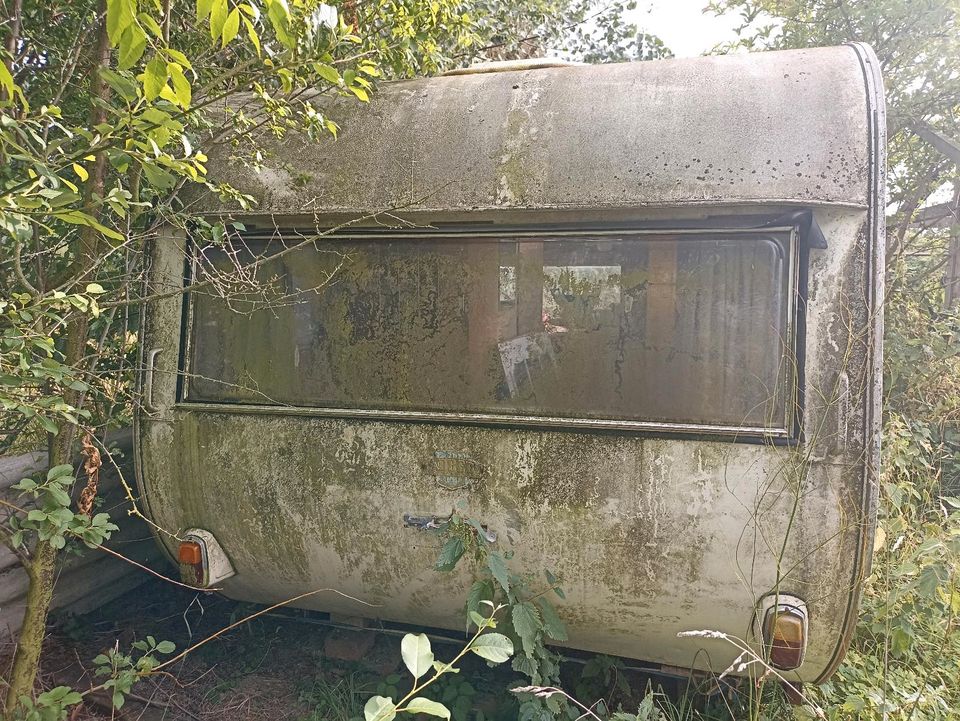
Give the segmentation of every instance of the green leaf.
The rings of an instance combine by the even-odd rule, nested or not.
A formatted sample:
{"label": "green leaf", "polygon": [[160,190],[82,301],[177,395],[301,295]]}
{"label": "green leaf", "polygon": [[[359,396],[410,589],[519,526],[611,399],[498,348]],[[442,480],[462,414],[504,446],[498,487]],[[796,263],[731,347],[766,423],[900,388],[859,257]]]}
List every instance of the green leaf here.
{"label": "green leaf", "polygon": [[476,611],[469,611],[468,614],[470,620],[478,629],[486,627],[488,624],[488,619]]}
{"label": "green leaf", "polygon": [[8,96],[12,98],[14,95],[16,87],[14,80],[9,70],[4,63],[0,63],[0,84],[6,92]]}
{"label": "green leaf", "polygon": [[176,182],[176,178],[169,172],[151,163],[144,162],[142,166],[147,179],[150,185],[162,190],[172,188]]}
{"label": "green leaf", "polygon": [[323,79],[335,85],[339,85],[341,81],[340,75],[334,67],[323,63],[317,62],[313,64],[314,71]]}
{"label": "green leaf", "polygon": [[123,32],[120,39],[118,59],[117,66],[119,70],[126,70],[137,64],[143,55],[147,44],[147,36],[139,26],[135,24],[130,24]]}
{"label": "green leaf", "polygon": [[71,476],[73,472],[73,466],[69,464],[60,464],[49,469],[46,477],[48,481],[50,481],[67,476]]}
{"label": "green leaf", "polygon": [[444,705],[435,701],[422,697],[416,697],[407,703],[405,710],[414,713],[422,713],[447,719],[451,719],[451,713]]}
{"label": "green leaf", "polygon": [[134,22],[134,16],[132,0],[108,0],[107,5],[107,10],[106,25],[108,38],[112,46],[116,46],[120,43],[122,35]]}
{"label": "green leaf", "polygon": [[868,707],[866,701],[861,697],[849,695],[842,706],[843,710],[851,712],[859,712],[864,710]]}
{"label": "green leaf", "polygon": [[156,651],[163,654],[168,654],[173,652],[177,648],[173,642],[166,640],[159,642],[156,646]]}
{"label": "green leaf", "polygon": [[471,644],[470,649],[472,652],[493,663],[502,663],[508,660],[514,652],[513,643],[509,638],[499,633],[485,633],[480,636]]}
{"label": "green leaf", "polygon": [[101,294],[105,292],[104,288],[100,284],[96,283],[91,283],[86,285],[85,292],[89,294]]}
{"label": "green leaf", "polygon": [[374,696],[367,701],[364,707],[364,713],[365,721],[392,721],[396,715],[396,706],[391,698],[380,696]]}
{"label": "green leaf", "polygon": [[494,578],[502,588],[505,593],[509,593],[510,587],[509,574],[503,558],[499,553],[487,553],[487,565]]}
{"label": "green leaf", "polygon": [[46,491],[54,501],[60,506],[64,508],[70,505],[71,500],[69,495],[62,487],[55,485],[51,485],[46,490]]}
{"label": "green leaf", "polygon": [[66,686],[59,686],[39,695],[37,699],[38,704],[44,706],[49,706],[56,705],[62,708],[79,703],[82,699],[81,694]]}
{"label": "green leaf", "polygon": [[224,26],[227,20],[228,10],[227,0],[214,0],[210,10],[210,34],[212,39],[216,40],[222,37]]}
{"label": "green leaf", "polygon": [[248,38],[255,48],[259,57],[261,53],[261,44],[259,36],[251,20],[244,15],[242,18],[247,34]]}
{"label": "green leaf", "polygon": [[221,36],[222,42],[222,47],[224,47],[236,38],[239,31],[240,21],[240,11],[235,7],[227,17],[224,23]]}
{"label": "green leaf", "polygon": [[443,572],[448,572],[453,570],[465,551],[463,540],[458,537],[450,537],[444,544],[435,565],[436,570]]}
{"label": "green leaf", "polygon": [[190,82],[186,77],[180,64],[171,62],[167,64],[167,72],[172,82],[173,90],[174,94],[177,99],[177,104],[185,110],[189,109],[192,99],[192,91]]}
{"label": "green leaf", "polygon": [[513,606],[511,610],[511,619],[514,629],[521,640],[526,655],[533,655],[536,644],[537,636],[542,626],[539,614],[535,606],[527,600]]}
{"label": "green leaf", "polygon": [[427,636],[421,633],[417,635],[408,634],[403,637],[401,644],[401,655],[406,666],[415,679],[420,679],[431,667],[434,660],[430,642]]}
{"label": "green leaf", "polygon": [[514,670],[532,679],[539,677],[540,662],[535,658],[522,654],[515,657],[511,665]]}
{"label": "green leaf", "polygon": [[159,39],[162,39],[163,35],[162,29],[152,16],[146,13],[138,13],[137,18],[141,24],[145,27]]}
{"label": "green leaf", "polygon": [[363,102],[369,102],[369,96],[367,91],[360,87],[354,85],[348,86],[348,90],[354,94],[357,98]]}
{"label": "green leaf", "polygon": [[130,79],[108,68],[100,67],[98,71],[101,77],[110,87],[115,92],[128,102],[134,102],[139,96],[137,84]]}
{"label": "green leaf", "polygon": [[196,15],[198,24],[208,17],[211,11],[213,0],[197,0],[196,5]]}
{"label": "green leaf", "polygon": [[38,421],[44,429],[47,432],[56,436],[59,432],[59,426],[50,419],[44,416],[37,416]]}
{"label": "green leaf", "polygon": [[494,595],[494,591],[491,583],[486,580],[480,580],[473,583],[468,593],[467,604],[467,612],[479,612],[482,600],[492,601]]}
{"label": "green leaf", "polygon": [[109,238],[120,241],[125,239],[120,233],[108,228],[97,221],[91,216],[78,210],[67,210],[54,213],[55,217],[70,224],[81,225],[92,227],[97,230],[103,235]]}
{"label": "green leaf", "polygon": [[286,47],[291,50],[295,49],[296,41],[294,37],[290,35],[289,28],[290,12],[286,0],[268,0],[267,5],[267,14],[278,40]]}
{"label": "green leaf", "polygon": [[164,49],[168,57],[175,62],[179,63],[184,68],[192,70],[192,65],[187,57],[180,51],[170,47]]}
{"label": "green leaf", "polygon": [[154,55],[147,65],[142,76],[143,80],[144,93],[148,101],[153,101],[158,97],[166,84],[168,75],[167,64],[159,55]]}
{"label": "green leaf", "polygon": [[948,579],[950,574],[945,566],[939,563],[934,563],[924,568],[921,572],[916,585],[918,593],[924,598],[933,598],[937,587]]}
{"label": "green leaf", "polygon": [[547,635],[554,640],[563,641],[568,640],[568,635],[564,624],[558,615],[553,605],[544,598],[539,598],[537,602],[541,612],[543,623],[543,628]]}
{"label": "green leaf", "polygon": [[960,509],[960,498],[952,496],[942,496],[941,500],[955,509]]}

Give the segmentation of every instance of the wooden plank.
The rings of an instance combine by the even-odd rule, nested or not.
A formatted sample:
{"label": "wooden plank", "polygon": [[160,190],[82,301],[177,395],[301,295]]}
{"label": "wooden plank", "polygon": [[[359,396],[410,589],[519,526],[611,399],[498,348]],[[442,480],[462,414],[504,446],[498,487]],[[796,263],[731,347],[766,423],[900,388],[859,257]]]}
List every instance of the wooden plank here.
{"label": "wooden plank", "polygon": [[[65,555],[58,576],[52,607],[77,613],[89,611],[135,588],[150,577],[145,572],[122,560],[96,550],[88,549],[81,555]],[[145,523],[125,512],[130,506],[111,461],[104,459],[98,492],[102,510],[109,512],[120,528],[106,545],[139,563],[152,567],[163,566],[162,555]],[[0,546],[0,638],[15,635],[21,626],[28,581],[27,576],[18,559],[9,549]],[[0,459],[0,497],[29,508],[10,487],[24,477],[43,472],[46,467],[46,453],[40,451]],[[126,430],[110,437],[110,444],[123,452],[123,458],[117,460],[126,478],[132,482],[132,431]],[[84,484],[79,480],[74,491],[75,497]]]}
{"label": "wooden plank", "polygon": [[922,121],[915,121],[914,126],[915,132],[924,140],[931,145],[946,157],[956,164],[960,165],[960,142],[957,141],[941,133]]}

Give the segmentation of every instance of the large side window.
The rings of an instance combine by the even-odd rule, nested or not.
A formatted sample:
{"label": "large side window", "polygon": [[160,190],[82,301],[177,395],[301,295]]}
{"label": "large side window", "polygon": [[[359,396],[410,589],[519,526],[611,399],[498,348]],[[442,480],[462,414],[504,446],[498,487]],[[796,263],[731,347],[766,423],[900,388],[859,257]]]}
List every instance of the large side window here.
{"label": "large side window", "polygon": [[277,255],[296,241],[290,238],[246,239],[241,247],[203,249],[196,280],[215,278],[217,272],[262,258],[248,284],[200,284],[192,294],[186,401],[291,406],[469,420],[471,416],[529,423],[576,423],[696,432],[792,434],[797,375],[794,350],[795,234],[791,231],[717,231],[472,235],[372,236],[328,239]]}

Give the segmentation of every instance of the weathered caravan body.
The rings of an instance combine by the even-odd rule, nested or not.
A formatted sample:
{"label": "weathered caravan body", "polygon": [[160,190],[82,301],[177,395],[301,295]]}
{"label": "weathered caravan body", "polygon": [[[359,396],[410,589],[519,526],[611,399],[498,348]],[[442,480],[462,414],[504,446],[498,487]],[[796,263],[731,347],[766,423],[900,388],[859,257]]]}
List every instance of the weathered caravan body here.
{"label": "weathered caravan body", "polygon": [[[222,158],[210,159],[211,173],[256,198],[256,208],[240,212],[199,197],[204,212],[244,222],[224,251],[170,231],[155,243],[143,337],[145,373],[138,436],[140,482],[148,512],[159,526],[194,540],[180,559],[233,598],[269,604],[320,588],[335,588],[372,606],[327,592],[304,599],[302,607],[461,630],[469,563],[448,575],[433,570],[441,541],[422,527],[458,512],[487,526],[518,571],[557,573],[567,596],[558,603],[571,646],[675,666],[722,669],[738,654],[726,641],[676,635],[690,629],[717,629],[755,642],[772,606],[794,625],[774,631],[792,678],[812,682],[829,676],[845,651],[857,615],[858,585],[869,567],[875,519],[882,278],[884,115],[877,60],[868,47],[850,47],[599,66],[573,66],[458,75],[383,84],[368,105],[327,100],[324,111],[343,126],[337,142],[288,134],[257,173]],[[175,559],[177,541],[159,538]]]}

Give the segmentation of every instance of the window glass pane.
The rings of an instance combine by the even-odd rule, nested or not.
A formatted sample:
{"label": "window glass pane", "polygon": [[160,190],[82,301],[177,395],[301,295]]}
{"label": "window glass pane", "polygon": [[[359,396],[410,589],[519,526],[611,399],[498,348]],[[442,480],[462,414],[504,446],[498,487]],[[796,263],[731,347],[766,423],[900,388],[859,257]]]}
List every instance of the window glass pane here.
{"label": "window glass pane", "polygon": [[[266,260],[256,274],[261,287],[194,292],[188,400],[367,409],[427,411],[649,421],[687,424],[784,428],[793,375],[789,338],[791,250],[789,234],[747,233],[732,234],[433,238],[330,241]],[[222,270],[283,247],[275,241],[238,252],[205,251],[206,260]]]}

